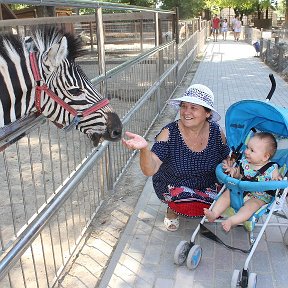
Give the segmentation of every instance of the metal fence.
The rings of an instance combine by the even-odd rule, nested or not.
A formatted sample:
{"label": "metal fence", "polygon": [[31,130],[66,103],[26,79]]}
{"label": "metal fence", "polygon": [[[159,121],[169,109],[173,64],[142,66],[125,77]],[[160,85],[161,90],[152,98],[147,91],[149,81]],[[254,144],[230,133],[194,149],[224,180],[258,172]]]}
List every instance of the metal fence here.
{"label": "metal fence", "polygon": [[[102,142],[97,148],[93,147],[88,138],[77,131],[66,132],[58,129],[45,118],[32,116],[21,121],[18,128],[6,134],[8,129],[0,130],[1,164],[0,225],[0,287],[52,287],[56,285],[61,273],[73,255],[80,249],[84,234],[103,202],[109,199],[114,187],[135,153],[123,147],[121,143]],[[123,61],[117,61],[112,57],[106,57],[106,73],[99,75],[99,58],[89,55],[80,59],[79,62],[86,73],[98,89],[107,95],[123,123],[124,131],[128,130],[144,136],[159,115],[181,80],[201,50],[208,34],[206,21],[196,20],[200,24],[187,39],[178,45],[175,39],[159,46],[155,40],[153,47],[133,57],[129,57]],[[68,17],[59,19],[43,18],[43,22],[68,24],[76,32],[80,22],[86,22],[88,16],[82,20]],[[28,33],[31,23],[0,21],[0,27],[14,28],[19,32]],[[119,33],[120,23],[113,25],[109,23],[109,33]],[[149,33],[156,39],[162,28],[151,33],[151,27],[156,27],[150,23]],[[144,47],[145,41],[133,41]],[[34,24],[39,24],[40,19],[33,19]],[[155,19],[153,10],[151,19]],[[95,21],[88,27],[93,27]],[[136,23],[133,19],[131,26]],[[166,27],[173,25],[167,23]]]}
{"label": "metal fence", "polygon": [[[260,57],[262,61],[276,72],[282,73],[283,77],[287,79],[288,77],[288,49],[287,40],[285,39],[286,35],[285,29],[281,30],[265,31],[255,28],[245,27],[245,38],[248,43],[252,44],[255,48],[255,56]],[[272,35],[268,38],[264,38],[262,34],[264,33],[263,32]],[[258,41],[258,45],[257,50],[255,46]]]}

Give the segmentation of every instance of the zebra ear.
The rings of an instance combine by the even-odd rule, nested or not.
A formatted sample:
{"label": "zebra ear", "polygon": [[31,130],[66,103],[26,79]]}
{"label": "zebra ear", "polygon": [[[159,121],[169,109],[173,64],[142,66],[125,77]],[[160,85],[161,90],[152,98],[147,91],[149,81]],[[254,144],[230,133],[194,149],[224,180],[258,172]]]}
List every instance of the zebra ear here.
{"label": "zebra ear", "polygon": [[56,67],[58,67],[62,61],[66,58],[68,54],[67,39],[66,37],[63,37],[59,43],[56,43],[52,45],[47,54],[46,64]]}

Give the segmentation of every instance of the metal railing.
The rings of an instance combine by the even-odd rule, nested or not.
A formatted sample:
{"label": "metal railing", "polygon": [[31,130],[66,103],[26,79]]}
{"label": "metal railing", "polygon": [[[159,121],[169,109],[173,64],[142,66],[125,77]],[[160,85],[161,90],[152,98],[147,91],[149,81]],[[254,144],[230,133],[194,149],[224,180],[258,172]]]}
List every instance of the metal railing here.
{"label": "metal railing", "polygon": [[253,45],[257,42],[259,43],[259,49],[258,53],[255,52],[261,59],[263,62],[275,71],[285,74],[288,66],[287,53],[288,55],[287,43],[283,37],[283,33],[282,35],[279,31],[272,30],[274,31],[268,31],[273,37],[266,39],[262,36],[263,30],[254,28],[246,27],[245,30],[245,38],[247,42]]}
{"label": "metal railing", "polygon": [[[55,287],[63,270],[73,255],[80,249],[84,234],[103,202],[107,200],[134,154],[120,143],[103,142],[97,148],[93,148],[88,138],[75,130],[68,133],[58,129],[50,122],[42,117],[24,120],[25,125],[21,125],[14,131],[8,131],[8,136],[1,135],[0,145],[2,149],[0,161],[1,169],[1,189],[0,246],[1,250],[0,261],[0,287]],[[175,40],[148,49],[139,55],[120,63],[111,58],[107,58],[107,71],[103,74],[97,75],[98,60],[91,57],[83,58],[78,60],[83,69],[95,85],[110,98],[111,103],[122,120],[124,131],[128,130],[144,136],[165,107],[167,101],[203,47],[207,33],[207,25],[200,20],[201,26],[182,43],[178,45]],[[17,23],[17,30],[29,31],[29,26]],[[73,18],[70,23],[75,28],[75,24],[82,22]],[[79,5],[93,1],[70,1]],[[41,1],[41,5],[52,1]],[[8,28],[0,21],[0,26]],[[64,22],[69,23],[67,17]]]}

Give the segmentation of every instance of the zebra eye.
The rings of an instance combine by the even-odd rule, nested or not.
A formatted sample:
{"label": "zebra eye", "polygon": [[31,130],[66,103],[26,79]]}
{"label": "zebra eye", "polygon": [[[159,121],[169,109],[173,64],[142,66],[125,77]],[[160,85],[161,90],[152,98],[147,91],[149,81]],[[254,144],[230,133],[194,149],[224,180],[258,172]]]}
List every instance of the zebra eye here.
{"label": "zebra eye", "polygon": [[68,92],[74,96],[78,96],[82,94],[84,92],[79,88],[71,88],[73,89],[69,89]]}

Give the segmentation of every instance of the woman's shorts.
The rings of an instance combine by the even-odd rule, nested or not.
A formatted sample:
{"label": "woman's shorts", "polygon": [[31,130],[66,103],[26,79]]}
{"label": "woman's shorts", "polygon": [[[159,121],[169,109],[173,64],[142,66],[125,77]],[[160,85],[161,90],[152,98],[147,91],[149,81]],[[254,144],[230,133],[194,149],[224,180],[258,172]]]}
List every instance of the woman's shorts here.
{"label": "woman's shorts", "polygon": [[219,33],[219,29],[215,28],[212,28],[212,33],[214,33],[218,34]]}

